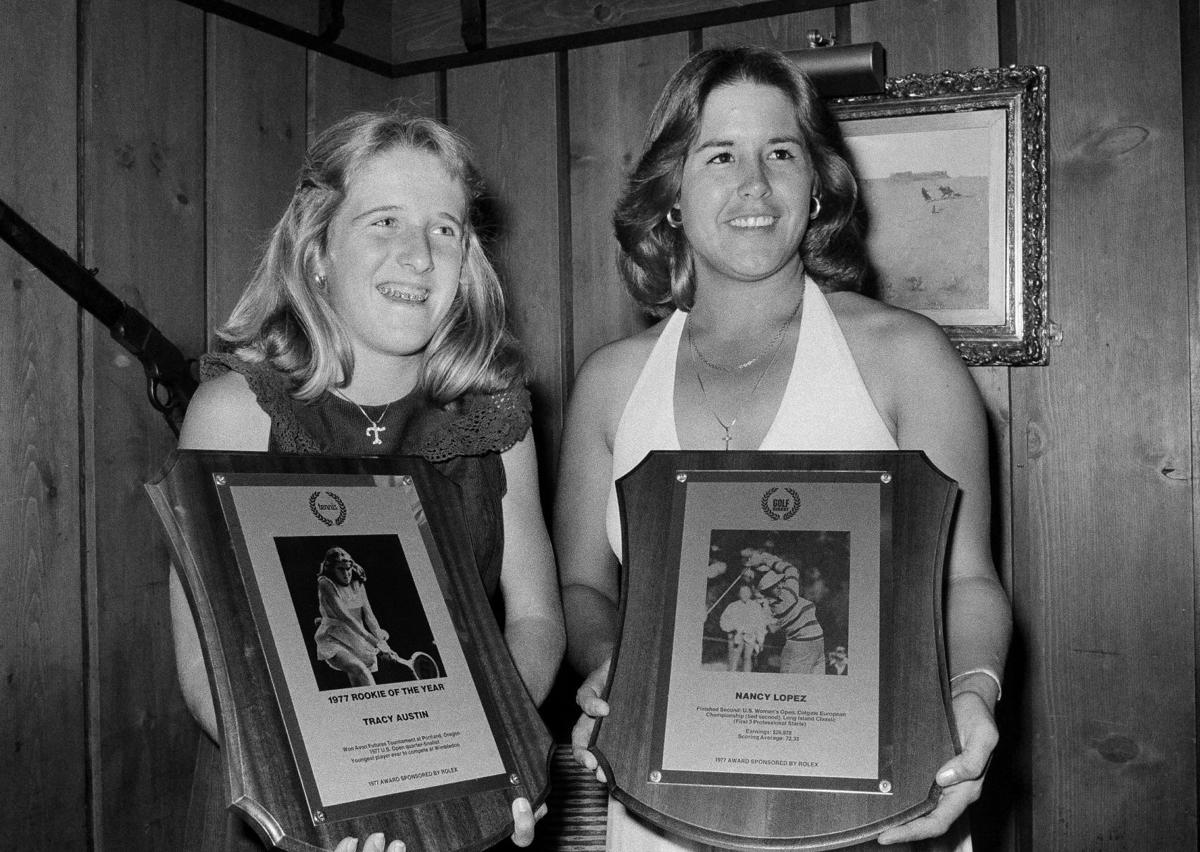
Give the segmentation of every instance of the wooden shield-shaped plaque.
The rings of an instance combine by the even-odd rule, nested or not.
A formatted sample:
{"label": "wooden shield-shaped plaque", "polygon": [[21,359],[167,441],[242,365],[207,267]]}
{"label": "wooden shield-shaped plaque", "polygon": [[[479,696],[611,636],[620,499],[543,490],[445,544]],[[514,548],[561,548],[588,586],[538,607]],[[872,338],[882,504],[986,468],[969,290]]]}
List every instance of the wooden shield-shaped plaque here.
{"label": "wooden shield-shaped plaque", "polygon": [[934,468],[922,453],[905,451],[836,453],[654,452],[618,483],[624,541],[620,639],[608,684],[610,715],[598,723],[591,743],[615,796],[635,813],[675,835],[732,849],[834,849],[865,841],[934,807],[938,798],[935,771],[956,752],[943,641],[942,566],[958,486]]}
{"label": "wooden shield-shaped plaque", "polygon": [[540,805],[547,793],[551,739],[516,671],[485,595],[468,543],[458,488],[423,460],[412,458],[345,458],[181,451],[170,460],[159,480],[146,486],[163,524],[199,630],[216,706],[232,804],[267,842],[285,850],[330,850],[343,837],[381,831],[416,852],[486,849],[512,832],[511,800],[521,795]]}

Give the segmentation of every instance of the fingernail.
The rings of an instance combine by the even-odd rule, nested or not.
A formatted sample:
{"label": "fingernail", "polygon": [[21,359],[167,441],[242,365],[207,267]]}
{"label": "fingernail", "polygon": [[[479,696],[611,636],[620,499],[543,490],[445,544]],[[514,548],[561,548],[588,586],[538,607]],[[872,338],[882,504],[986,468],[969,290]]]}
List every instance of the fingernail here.
{"label": "fingernail", "polygon": [[945,769],[938,773],[935,780],[941,786],[947,786],[955,781],[955,773],[949,769]]}
{"label": "fingernail", "polygon": [[514,805],[515,809],[522,814],[532,814],[532,808],[530,802],[526,799],[523,798],[515,800]]}

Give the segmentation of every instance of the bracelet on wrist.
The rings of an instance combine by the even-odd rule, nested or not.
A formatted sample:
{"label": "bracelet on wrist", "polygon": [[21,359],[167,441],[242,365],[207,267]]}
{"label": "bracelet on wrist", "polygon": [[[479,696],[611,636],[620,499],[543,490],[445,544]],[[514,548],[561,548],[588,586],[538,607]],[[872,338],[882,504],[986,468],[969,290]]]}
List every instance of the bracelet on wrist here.
{"label": "bracelet on wrist", "polygon": [[972,689],[968,686],[969,682],[967,679],[972,676],[981,676],[991,681],[995,686],[995,702],[999,702],[1002,694],[1002,686],[999,676],[988,668],[974,668],[954,675],[950,678],[951,694],[952,698],[965,691],[975,692],[986,699],[988,696],[977,689]]}

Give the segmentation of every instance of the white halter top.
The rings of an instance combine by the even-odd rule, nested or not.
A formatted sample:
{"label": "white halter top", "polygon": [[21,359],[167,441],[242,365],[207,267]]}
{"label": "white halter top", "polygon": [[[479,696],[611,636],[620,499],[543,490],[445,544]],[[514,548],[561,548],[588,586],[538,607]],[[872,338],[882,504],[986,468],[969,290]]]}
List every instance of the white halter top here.
{"label": "white halter top", "polygon": [[[806,277],[805,301],[795,355],[788,383],[774,420],[759,449],[803,451],[897,450],[898,446],[871,399],[840,328],[819,287]],[[674,395],[676,360],[688,314],[677,310],[667,321],[624,408],[614,438],[612,480],[606,508],[606,529],[611,548],[619,559],[623,552],[615,481],[633,469],[652,450],[681,450],[675,426]]]}

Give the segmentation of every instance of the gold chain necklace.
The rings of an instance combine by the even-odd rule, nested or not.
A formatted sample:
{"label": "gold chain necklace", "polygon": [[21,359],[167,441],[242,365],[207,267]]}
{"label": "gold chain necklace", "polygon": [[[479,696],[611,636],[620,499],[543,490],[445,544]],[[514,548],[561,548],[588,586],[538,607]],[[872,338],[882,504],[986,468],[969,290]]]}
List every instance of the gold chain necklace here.
{"label": "gold chain necklace", "polygon": [[722,365],[709,360],[695,343],[690,324],[687,326],[688,340],[695,354],[705,365],[718,372],[731,373],[746,369],[758,362],[769,352],[777,348],[782,337],[800,309],[803,302],[803,289],[800,300],[788,319],[754,357],[742,363],[734,365]]}
{"label": "gold chain necklace", "polygon": [[[729,451],[733,438],[733,430],[744,408],[756,394],[765,377],[775,363],[782,348],[785,333],[800,312],[804,299],[804,291],[802,287],[800,299],[792,313],[776,335],[773,341],[773,350],[769,361],[756,380],[754,384],[738,405],[731,420],[726,424],[709,401],[704,383],[697,362],[697,357],[706,364],[713,366],[703,356],[696,345],[690,326],[686,328],[692,365],[700,389],[705,407],[724,431],[725,451]],[[753,360],[757,361],[768,350],[765,350]]]}
{"label": "gold chain necklace", "polygon": [[382,445],[383,443],[378,434],[388,429],[380,424],[390,408],[392,402],[387,403],[383,411],[377,419],[370,417],[361,405],[348,397],[342,392],[335,388],[334,393],[355,406],[371,424],[365,431],[366,436],[373,438],[372,445]]}

